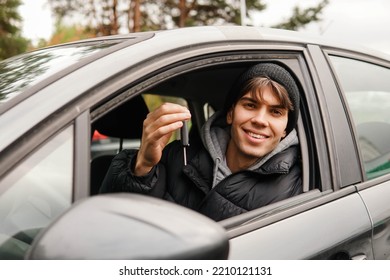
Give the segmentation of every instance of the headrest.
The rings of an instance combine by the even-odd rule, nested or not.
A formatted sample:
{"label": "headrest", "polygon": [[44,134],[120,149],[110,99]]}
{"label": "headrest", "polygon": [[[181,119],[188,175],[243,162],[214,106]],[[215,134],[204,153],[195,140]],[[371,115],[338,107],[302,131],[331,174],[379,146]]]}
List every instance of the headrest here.
{"label": "headrest", "polygon": [[141,95],[138,95],[124,104],[105,115],[94,123],[93,127],[101,134],[111,137],[126,139],[141,139],[142,136],[143,122],[149,112],[149,111]]}

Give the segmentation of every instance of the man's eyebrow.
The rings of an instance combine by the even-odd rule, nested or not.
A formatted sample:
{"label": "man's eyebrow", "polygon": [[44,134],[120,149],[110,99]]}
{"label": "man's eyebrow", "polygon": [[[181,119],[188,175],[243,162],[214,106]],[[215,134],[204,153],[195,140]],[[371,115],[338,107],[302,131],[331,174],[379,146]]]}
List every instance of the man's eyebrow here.
{"label": "man's eyebrow", "polygon": [[259,100],[255,99],[255,98],[243,96],[244,97],[241,97],[239,101],[248,101],[256,103],[259,103]]}
{"label": "man's eyebrow", "polygon": [[268,105],[271,107],[275,109],[286,109],[287,111],[287,108],[281,104],[276,104],[278,105]]}
{"label": "man's eyebrow", "polygon": [[274,109],[284,109],[288,110],[287,109],[286,107],[281,104],[283,103],[273,104],[269,104],[265,102],[263,102],[257,99],[250,97],[245,96],[241,97],[239,101],[247,101],[255,103],[266,103],[266,104]]}

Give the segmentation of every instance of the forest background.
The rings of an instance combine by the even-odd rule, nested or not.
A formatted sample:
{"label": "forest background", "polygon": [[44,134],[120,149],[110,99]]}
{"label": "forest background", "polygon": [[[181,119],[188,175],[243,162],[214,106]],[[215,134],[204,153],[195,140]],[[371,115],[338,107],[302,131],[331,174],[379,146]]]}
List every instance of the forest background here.
{"label": "forest background", "polygon": [[[251,25],[252,18],[251,14],[255,11],[259,12],[267,8],[263,0],[248,0],[244,1],[230,0],[158,0],[154,1],[140,0],[46,0],[54,17],[55,27],[52,36],[47,40],[42,38],[36,43],[22,36],[23,19],[19,12],[19,7],[23,4],[22,0],[0,0],[0,60],[36,48],[87,38],[125,33],[178,28],[192,26],[233,24],[238,25]],[[321,12],[328,3],[328,0],[323,0],[312,7],[302,8],[295,6],[291,17],[270,27],[297,30],[311,22],[320,21]]]}

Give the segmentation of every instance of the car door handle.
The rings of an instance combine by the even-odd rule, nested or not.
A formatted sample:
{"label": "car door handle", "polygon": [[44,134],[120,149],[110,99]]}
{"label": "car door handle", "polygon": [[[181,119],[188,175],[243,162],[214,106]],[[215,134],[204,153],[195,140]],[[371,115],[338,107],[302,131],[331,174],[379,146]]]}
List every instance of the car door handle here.
{"label": "car door handle", "polygon": [[351,257],[351,260],[367,260],[367,256],[364,254],[361,254]]}

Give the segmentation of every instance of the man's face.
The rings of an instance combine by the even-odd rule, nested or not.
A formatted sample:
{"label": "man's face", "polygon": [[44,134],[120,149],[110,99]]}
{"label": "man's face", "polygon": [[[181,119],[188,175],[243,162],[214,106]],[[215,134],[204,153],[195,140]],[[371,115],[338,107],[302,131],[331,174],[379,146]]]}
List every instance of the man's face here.
{"label": "man's face", "polygon": [[[250,93],[243,95],[232,109],[227,113],[227,123],[231,125],[231,137],[226,154],[228,165],[233,172],[239,170],[246,168],[253,164],[260,158],[271,152],[286,135],[286,128],[288,120],[288,109],[282,108],[279,101],[269,87],[263,88],[262,101],[258,98],[254,98]],[[232,169],[232,165],[236,165]]]}

